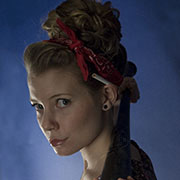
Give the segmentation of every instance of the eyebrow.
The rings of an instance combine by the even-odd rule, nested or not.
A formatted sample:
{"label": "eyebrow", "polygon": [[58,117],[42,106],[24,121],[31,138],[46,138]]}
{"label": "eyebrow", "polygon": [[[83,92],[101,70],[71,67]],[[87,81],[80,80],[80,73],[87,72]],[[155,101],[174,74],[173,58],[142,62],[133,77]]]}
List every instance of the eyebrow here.
{"label": "eyebrow", "polygon": [[[64,93],[59,93],[61,94],[56,94],[48,98],[48,100],[50,100],[57,97],[61,96],[66,95],[70,96],[70,94]],[[34,102],[32,101],[36,102],[38,101],[34,99],[30,99],[31,102]]]}

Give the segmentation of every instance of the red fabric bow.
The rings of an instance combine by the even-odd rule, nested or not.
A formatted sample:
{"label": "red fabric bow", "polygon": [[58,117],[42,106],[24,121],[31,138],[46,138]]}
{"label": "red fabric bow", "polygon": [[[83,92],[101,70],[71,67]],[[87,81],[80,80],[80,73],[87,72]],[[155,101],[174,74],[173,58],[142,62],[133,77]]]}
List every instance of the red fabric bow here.
{"label": "red fabric bow", "polygon": [[57,43],[68,46],[71,50],[75,51],[76,55],[77,63],[81,70],[84,80],[87,81],[89,76],[88,66],[87,65],[85,61],[86,60],[94,64],[95,67],[99,75],[110,82],[118,86],[122,83],[123,79],[123,77],[120,73],[120,72],[115,69],[112,63],[102,56],[98,55],[97,55],[90,49],[84,46],[82,41],[78,40],[74,32],[68,27],[59,19],[56,20],[56,21],[60,29],[61,29],[68,35],[69,39],[62,38],[58,38],[47,40],[45,41]]}

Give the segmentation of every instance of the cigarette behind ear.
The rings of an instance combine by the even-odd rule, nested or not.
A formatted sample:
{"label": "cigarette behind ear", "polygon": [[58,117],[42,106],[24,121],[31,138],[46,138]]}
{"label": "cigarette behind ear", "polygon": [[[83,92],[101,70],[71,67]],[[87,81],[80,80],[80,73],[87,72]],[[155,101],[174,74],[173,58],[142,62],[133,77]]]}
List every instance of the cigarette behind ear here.
{"label": "cigarette behind ear", "polygon": [[92,75],[92,79],[93,78],[97,80],[106,85],[109,84],[113,84],[102,77],[98,75],[95,73],[93,73]]}

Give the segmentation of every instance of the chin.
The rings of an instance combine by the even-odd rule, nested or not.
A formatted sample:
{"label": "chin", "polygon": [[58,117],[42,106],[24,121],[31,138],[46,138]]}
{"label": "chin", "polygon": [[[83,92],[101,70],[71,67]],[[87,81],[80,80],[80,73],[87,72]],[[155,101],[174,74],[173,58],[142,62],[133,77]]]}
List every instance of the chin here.
{"label": "chin", "polygon": [[79,151],[80,150],[72,151],[74,150],[69,150],[55,149],[54,147],[54,151],[57,155],[62,156],[69,156]]}

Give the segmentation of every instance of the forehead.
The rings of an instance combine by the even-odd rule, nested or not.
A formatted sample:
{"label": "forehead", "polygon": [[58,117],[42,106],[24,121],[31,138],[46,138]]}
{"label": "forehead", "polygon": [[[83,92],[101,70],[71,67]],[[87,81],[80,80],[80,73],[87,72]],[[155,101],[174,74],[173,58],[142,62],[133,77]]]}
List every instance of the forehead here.
{"label": "forehead", "polygon": [[41,75],[36,76],[29,74],[28,77],[28,85],[31,99],[32,98],[39,99],[43,99],[47,97],[49,97],[55,94],[62,93],[66,94],[69,93],[69,94],[80,93],[83,89],[84,86],[81,84],[77,74],[75,73],[70,72],[63,69],[50,69],[45,72],[40,74]]}

